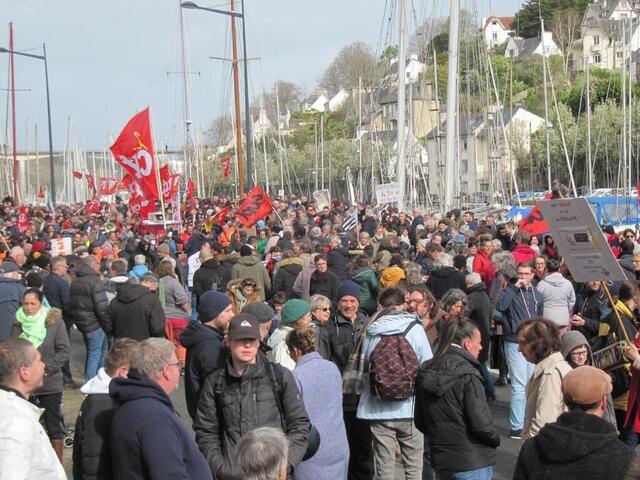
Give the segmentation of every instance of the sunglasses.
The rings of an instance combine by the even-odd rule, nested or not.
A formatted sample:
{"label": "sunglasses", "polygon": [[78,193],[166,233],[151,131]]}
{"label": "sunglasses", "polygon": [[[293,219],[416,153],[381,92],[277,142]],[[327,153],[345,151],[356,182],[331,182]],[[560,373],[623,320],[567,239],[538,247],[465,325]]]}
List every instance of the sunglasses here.
{"label": "sunglasses", "polygon": [[322,310],[320,311],[326,312],[330,311],[330,308],[326,307],[322,308],[318,308],[317,310]]}

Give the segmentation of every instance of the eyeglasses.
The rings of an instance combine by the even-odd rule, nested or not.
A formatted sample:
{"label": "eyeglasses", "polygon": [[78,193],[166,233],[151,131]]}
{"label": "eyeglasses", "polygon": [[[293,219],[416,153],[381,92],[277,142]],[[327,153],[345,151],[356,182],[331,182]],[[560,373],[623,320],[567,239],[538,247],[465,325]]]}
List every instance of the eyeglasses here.
{"label": "eyeglasses", "polygon": [[181,364],[180,362],[175,362],[173,363],[168,363],[164,366],[168,367],[175,366],[179,368],[180,368]]}
{"label": "eyeglasses", "polygon": [[583,357],[588,355],[588,350],[584,349],[586,350],[574,351],[569,354],[573,357]]}
{"label": "eyeglasses", "polygon": [[330,308],[329,307],[325,307],[323,308],[318,308],[315,310],[319,310],[325,312],[331,311],[330,310]]}

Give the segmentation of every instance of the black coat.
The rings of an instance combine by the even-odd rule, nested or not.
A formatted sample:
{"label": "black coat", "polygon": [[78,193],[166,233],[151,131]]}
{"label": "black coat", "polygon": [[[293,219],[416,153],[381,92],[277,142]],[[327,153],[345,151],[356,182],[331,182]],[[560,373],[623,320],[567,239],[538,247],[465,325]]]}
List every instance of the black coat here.
{"label": "black coat", "polygon": [[465,471],[494,465],[496,455],[495,450],[500,444],[500,436],[493,422],[491,412],[486,401],[482,375],[478,361],[467,352],[457,346],[451,346],[440,359],[427,361],[422,366],[418,377],[416,389],[415,420],[416,427],[428,438],[431,451],[431,463],[434,468],[457,471]]}
{"label": "black coat", "polygon": [[513,480],[561,479],[566,480],[620,480],[624,479],[634,452],[618,440],[615,428],[608,422],[599,417],[580,411],[562,413],[556,422],[545,425],[535,437],[526,441],[520,451]]}
{"label": "black coat", "polygon": [[89,267],[82,261],[75,266],[76,278],[71,284],[68,311],[72,312],[73,320],[80,332],[84,334],[89,333],[102,327],[103,329],[110,324],[110,319],[107,311],[109,302],[106,293],[106,288],[103,281],[99,278],[97,273]]}
{"label": "black coat", "polygon": [[490,314],[491,310],[490,300],[487,294],[483,283],[479,283],[467,289],[468,305],[468,317],[478,328],[481,334],[482,342],[482,349],[477,360],[484,363],[488,358],[491,332],[490,328],[491,324]]}
{"label": "black coat", "polygon": [[26,289],[19,281],[4,277],[0,277],[0,340],[7,338],[11,335],[11,331],[15,320],[15,314],[22,304],[22,297]]}
{"label": "black coat", "polygon": [[299,273],[302,271],[303,267],[301,260],[295,258],[293,259],[285,259],[279,264],[278,269],[273,279],[270,297],[279,292],[285,293],[288,299],[293,298],[292,288]]}
{"label": "black coat", "polygon": [[[281,401],[284,420],[281,416],[265,357],[259,353],[257,363],[247,366],[241,378],[237,376],[230,366],[226,365],[208,377],[202,390],[194,426],[197,442],[217,480],[239,480],[243,477],[237,471],[234,448],[243,434],[259,427],[270,427],[282,429],[284,423],[289,444],[288,464],[295,468],[301,461],[307,449],[307,440],[310,429],[310,423],[293,376],[290,371],[279,365],[272,364],[281,383]],[[216,395],[216,386],[221,387],[221,391]],[[223,419],[222,426],[219,419]]]}
{"label": "black coat", "polygon": [[118,288],[116,296],[110,304],[108,310],[111,321],[105,330],[108,334],[113,335],[115,339],[128,338],[138,341],[144,340],[150,337],[164,337],[166,321],[164,310],[157,295],[141,284],[121,284]]}
{"label": "black coat", "polygon": [[189,257],[190,256],[199,251],[202,244],[206,241],[206,237],[202,233],[198,232],[194,232],[189,238],[185,247],[185,251]]}
{"label": "black coat", "polygon": [[345,247],[338,247],[330,250],[327,254],[327,262],[329,270],[335,274],[340,280],[344,280],[346,276],[349,259],[348,249]]}
{"label": "black coat", "polygon": [[225,349],[223,345],[224,333],[214,327],[196,321],[190,323],[180,337],[180,342],[186,349],[185,382],[185,395],[188,412],[192,419],[195,420],[197,406],[201,390],[208,375],[217,369],[224,365]]}
{"label": "black coat", "polygon": [[70,299],[70,287],[68,282],[60,276],[54,273],[51,273],[45,277],[43,283],[43,292],[50,306],[60,309],[63,313],[63,317],[67,318],[71,316],[71,312],[65,311],[65,307],[67,307]]}
{"label": "black coat", "polygon": [[465,275],[452,267],[440,267],[430,273],[429,277],[426,284],[437,300],[440,300],[445,293],[450,289],[455,288],[464,291],[466,287],[465,279]]}
{"label": "black coat", "polygon": [[576,302],[574,306],[574,312],[582,317],[585,321],[584,326],[572,326],[571,329],[580,331],[589,342],[598,335],[599,327],[602,319],[606,317],[610,312],[610,307],[606,296],[602,289],[595,291],[584,286],[581,292],[577,294]]}
{"label": "black coat", "polygon": [[113,479],[110,439],[111,424],[115,411],[115,402],[108,393],[96,393],[88,396],[82,404],[75,426],[73,449],[73,475],[75,480],[109,480]]}
{"label": "black coat", "polygon": [[212,475],[202,454],[177,415],[170,399],[157,383],[135,371],[130,371],[128,379],[118,378],[112,380],[109,386],[109,393],[119,405],[113,418],[110,443],[113,461],[113,480],[168,479],[188,478],[195,480],[212,480]]}
{"label": "black coat", "polygon": [[334,304],[336,304],[338,299],[338,292],[340,285],[340,279],[336,274],[329,270],[323,273],[316,270],[311,274],[310,281],[309,294],[311,296],[318,294],[322,295],[329,299]]}
{"label": "black coat", "polygon": [[227,285],[231,278],[230,269],[224,267],[218,260],[211,258],[202,263],[198,270],[194,273],[193,280],[193,292],[198,299],[201,295],[207,291],[214,289],[219,292],[223,292],[226,291]]}

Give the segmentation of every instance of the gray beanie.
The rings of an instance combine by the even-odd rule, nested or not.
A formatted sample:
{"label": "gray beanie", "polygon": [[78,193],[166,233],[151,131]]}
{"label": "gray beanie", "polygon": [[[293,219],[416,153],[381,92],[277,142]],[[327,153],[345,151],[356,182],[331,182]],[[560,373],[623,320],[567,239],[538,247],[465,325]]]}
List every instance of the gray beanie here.
{"label": "gray beanie", "polygon": [[589,350],[589,357],[591,352],[588,341],[582,333],[576,330],[572,330],[565,333],[561,340],[561,351],[563,358],[567,358],[572,350],[582,345],[586,345]]}

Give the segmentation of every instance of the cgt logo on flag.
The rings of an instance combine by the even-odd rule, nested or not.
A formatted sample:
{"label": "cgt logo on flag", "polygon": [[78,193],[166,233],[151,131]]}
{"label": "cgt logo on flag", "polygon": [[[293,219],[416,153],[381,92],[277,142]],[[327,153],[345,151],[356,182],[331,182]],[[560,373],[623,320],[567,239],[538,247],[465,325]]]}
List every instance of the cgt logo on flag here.
{"label": "cgt logo on flag", "polygon": [[145,198],[150,201],[159,197],[158,187],[155,175],[155,161],[153,155],[153,147],[150,123],[149,107],[133,116],[125,126],[117,139],[110,149],[115,159],[134,179],[141,189]]}

